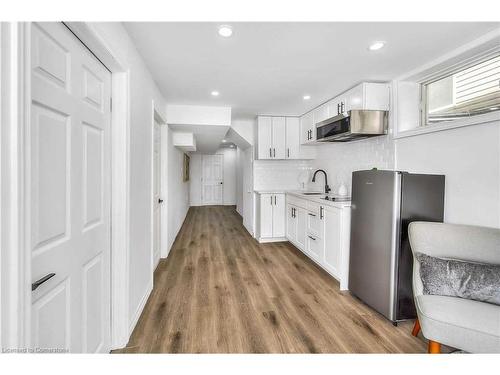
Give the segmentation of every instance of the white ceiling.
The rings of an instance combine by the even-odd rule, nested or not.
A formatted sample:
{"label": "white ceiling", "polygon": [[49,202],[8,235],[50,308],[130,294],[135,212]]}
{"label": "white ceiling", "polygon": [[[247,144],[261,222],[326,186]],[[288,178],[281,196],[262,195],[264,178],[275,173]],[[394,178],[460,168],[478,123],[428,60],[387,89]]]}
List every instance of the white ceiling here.
{"label": "white ceiling", "polygon": [[[500,23],[353,23],[230,23],[234,32],[232,38],[221,38],[217,32],[219,23],[128,23],[124,24],[168,103],[181,104],[231,106],[233,119],[253,117],[258,114],[300,115],[328,99],[362,81],[378,80],[385,81],[396,77],[438,57],[500,26]],[[370,43],[379,40],[387,41],[386,47],[376,53],[366,50]],[[221,96],[213,97],[209,94],[213,90],[219,91]],[[301,98],[305,94],[311,95],[311,100],[305,101]]]}

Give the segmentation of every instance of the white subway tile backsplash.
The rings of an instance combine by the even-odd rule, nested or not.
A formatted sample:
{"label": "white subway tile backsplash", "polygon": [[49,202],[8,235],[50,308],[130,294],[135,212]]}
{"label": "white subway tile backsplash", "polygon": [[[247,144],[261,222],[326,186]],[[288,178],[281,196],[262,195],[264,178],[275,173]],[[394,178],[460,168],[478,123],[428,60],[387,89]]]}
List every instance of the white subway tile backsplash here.
{"label": "white subway tile backsplash", "polygon": [[284,190],[297,190],[302,189],[302,181],[305,181],[305,186],[307,189],[307,182],[311,180],[312,161],[308,160],[254,160],[254,190],[261,190],[275,189]]}
{"label": "white subway tile backsplash", "polygon": [[[353,142],[343,143],[327,143],[317,146],[317,158],[312,163],[313,169],[324,169],[327,173],[330,181],[328,181],[333,193],[336,193],[340,185],[343,183],[347,186],[349,195],[351,191],[351,180],[352,172],[356,170],[362,170],[374,168],[383,169],[394,169],[394,143],[390,136],[382,136]],[[317,182],[312,185],[320,189],[324,184],[322,177]]]}
{"label": "white subway tile backsplash", "polygon": [[[317,150],[317,156],[315,160],[254,160],[254,190],[280,189],[287,190],[305,189],[322,191],[324,187],[323,175],[319,175],[315,183],[311,183],[312,173],[317,169],[324,169],[328,175],[328,182],[333,193],[337,192],[341,184],[345,184],[350,195],[351,191],[351,176],[353,171],[375,168],[382,169],[394,169],[394,143],[390,136],[385,136],[345,143],[327,143],[316,146]],[[306,181],[305,186],[302,185],[302,181]]]}

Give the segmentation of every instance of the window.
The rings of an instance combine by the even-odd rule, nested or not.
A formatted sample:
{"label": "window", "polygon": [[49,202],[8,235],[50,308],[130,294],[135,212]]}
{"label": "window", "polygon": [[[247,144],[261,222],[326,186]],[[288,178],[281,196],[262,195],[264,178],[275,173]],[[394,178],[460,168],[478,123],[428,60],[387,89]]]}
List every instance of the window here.
{"label": "window", "polygon": [[500,110],[500,55],[472,65],[441,78],[422,84],[422,104],[423,125],[429,125],[471,117]]}

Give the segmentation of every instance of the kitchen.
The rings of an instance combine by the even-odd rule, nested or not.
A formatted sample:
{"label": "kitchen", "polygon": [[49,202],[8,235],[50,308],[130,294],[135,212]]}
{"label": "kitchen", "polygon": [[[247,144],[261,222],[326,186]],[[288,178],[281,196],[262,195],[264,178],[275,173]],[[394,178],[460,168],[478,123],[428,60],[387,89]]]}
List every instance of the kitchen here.
{"label": "kitchen", "polygon": [[[25,133],[30,178],[19,182],[27,192],[25,225],[17,229],[27,238],[26,249],[36,255],[26,256],[23,283],[17,284],[17,273],[0,262],[11,292],[24,294],[28,280],[32,286],[22,315],[9,310],[2,317],[2,336],[12,341],[18,325],[26,328],[22,342],[75,352],[154,353],[487,353],[500,351],[496,283],[500,211],[500,29],[497,22],[379,23],[99,22],[30,23],[2,24],[3,36],[20,28],[29,40],[23,48],[33,55],[25,97],[33,108],[28,121],[35,131]],[[99,128],[81,120],[83,148],[66,159],[68,133],[61,133],[65,110],[60,94],[111,126]],[[102,252],[88,259],[50,260],[52,250],[79,239],[66,234],[81,227],[84,234],[99,230]],[[73,73],[82,76],[83,102],[69,85],[81,78],[65,76],[70,61],[83,61]],[[70,168],[79,168],[79,160],[90,172],[67,183]],[[15,42],[8,42],[9,54],[22,49]],[[460,277],[474,281],[456,289]],[[71,311],[61,300],[73,298]],[[458,330],[444,327],[451,322]]]}

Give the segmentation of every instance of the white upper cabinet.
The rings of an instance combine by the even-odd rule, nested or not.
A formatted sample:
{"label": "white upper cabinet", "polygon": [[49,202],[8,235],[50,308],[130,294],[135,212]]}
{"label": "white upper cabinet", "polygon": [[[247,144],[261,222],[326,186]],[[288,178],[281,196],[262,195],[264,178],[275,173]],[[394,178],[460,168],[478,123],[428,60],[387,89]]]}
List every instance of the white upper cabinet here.
{"label": "white upper cabinet", "polygon": [[385,83],[370,83],[366,82],[358,85],[347,91],[344,95],[346,102],[346,111],[353,110],[382,110],[389,111],[390,95],[390,85]]}
{"label": "white upper cabinet", "polygon": [[297,159],[301,156],[299,154],[300,150],[300,125],[299,118],[295,117],[286,117],[286,159]]}
{"label": "white upper cabinet", "polygon": [[328,107],[329,117],[333,117],[345,112],[346,110],[346,103],[345,94],[343,94],[339,96],[334,98],[327,103]]}
{"label": "white upper cabinet", "polygon": [[305,144],[316,143],[316,124],[327,119],[352,110],[389,110],[390,102],[390,84],[386,83],[376,83],[364,82],[356,86],[305,114],[300,118],[301,124],[301,144]]}
{"label": "white upper cabinet", "polygon": [[300,137],[301,144],[305,144],[313,142],[316,138],[316,135],[314,123],[314,114],[312,110],[302,116],[300,119],[300,125],[301,139]]}
{"label": "white upper cabinet", "polygon": [[[301,146],[301,126],[299,117],[282,117],[258,116],[257,123],[257,159],[274,159],[278,160],[285,159],[312,159],[315,155],[314,149],[310,148],[305,148]],[[311,127],[313,123],[311,118]]]}
{"label": "white upper cabinet", "polygon": [[257,124],[257,145],[258,151],[257,153],[258,159],[271,159],[273,155],[273,145],[272,140],[273,136],[272,123],[272,117],[259,116]]}
{"label": "white upper cabinet", "polygon": [[286,121],[285,117],[272,117],[272,143],[273,159],[285,159],[286,155]]}
{"label": "white upper cabinet", "polygon": [[314,123],[317,123],[322,121],[325,120],[330,117],[329,112],[329,108],[328,103],[325,103],[320,106],[316,108],[313,112],[314,116]]}

